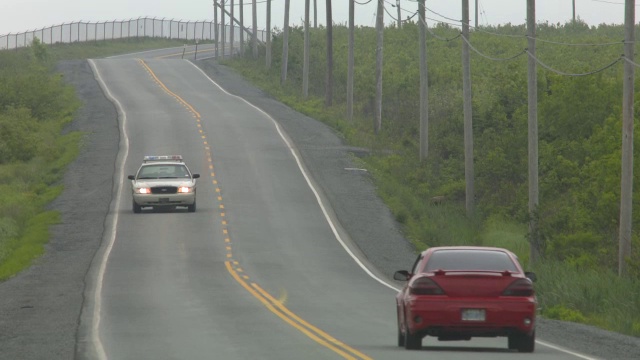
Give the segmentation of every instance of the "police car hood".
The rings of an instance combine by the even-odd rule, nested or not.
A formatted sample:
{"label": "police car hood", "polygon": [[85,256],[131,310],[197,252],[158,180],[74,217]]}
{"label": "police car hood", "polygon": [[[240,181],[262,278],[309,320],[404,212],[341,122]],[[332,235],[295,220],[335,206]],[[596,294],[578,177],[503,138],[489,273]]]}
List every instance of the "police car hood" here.
{"label": "police car hood", "polygon": [[172,179],[141,179],[134,182],[135,187],[157,187],[172,186],[176,187],[185,186],[191,186],[195,185],[195,181],[190,179],[170,178]]}

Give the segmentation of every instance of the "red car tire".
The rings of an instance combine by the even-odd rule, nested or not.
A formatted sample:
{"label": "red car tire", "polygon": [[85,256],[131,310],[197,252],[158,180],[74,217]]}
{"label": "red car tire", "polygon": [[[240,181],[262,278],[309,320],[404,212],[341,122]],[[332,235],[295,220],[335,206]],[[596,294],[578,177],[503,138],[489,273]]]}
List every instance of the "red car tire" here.
{"label": "red car tire", "polygon": [[418,335],[414,334],[411,334],[405,322],[405,328],[404,341],[405,339],[404,345],[405,349],[410,350],[420,350],[422,346],[422,337]]}

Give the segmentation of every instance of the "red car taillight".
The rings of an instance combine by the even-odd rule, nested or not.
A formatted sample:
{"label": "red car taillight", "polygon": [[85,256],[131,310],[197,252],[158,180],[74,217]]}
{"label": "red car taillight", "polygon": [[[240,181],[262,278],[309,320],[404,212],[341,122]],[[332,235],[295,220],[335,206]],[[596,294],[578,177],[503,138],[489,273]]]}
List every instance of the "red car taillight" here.
{"label": "red car taillight", "polygon": [[415,295],[444,295],[444,292],[436,282],[429,278],[423,278],[417,279],[410,285],[409,290],[410,294]]}
{"label": "red car taillight", "polygon": [[505,296],[515,296],[526,297],[534,295],[534,291],[533,287],[532,282],[528,279],[521,278],[521,279],[516,280],[508,286],[502,295]]}

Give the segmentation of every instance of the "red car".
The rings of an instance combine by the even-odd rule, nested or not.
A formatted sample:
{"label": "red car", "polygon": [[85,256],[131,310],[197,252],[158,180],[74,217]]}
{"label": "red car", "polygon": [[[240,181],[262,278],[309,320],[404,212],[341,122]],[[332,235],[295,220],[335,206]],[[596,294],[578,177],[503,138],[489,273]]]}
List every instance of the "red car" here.
{"label": "red car", "polygon": [[459,246],[461,247],[433,247],[421,253],[415,262],[411,271],[397,271],[394,275],[394,279],[408,282],[396,296],[398,327],[398,346],[403,346],[407,349],[421,349],[422,339],[427,336],[437,337],[439,341],[456,340],[469,340],[473,337],[508,337],[508,348],[522,352],[533,352],[535,345],[535,326],[537,302],[533,286],[536,277],[534,273],[524,272],[516,257],[512,252],[501,248]]}

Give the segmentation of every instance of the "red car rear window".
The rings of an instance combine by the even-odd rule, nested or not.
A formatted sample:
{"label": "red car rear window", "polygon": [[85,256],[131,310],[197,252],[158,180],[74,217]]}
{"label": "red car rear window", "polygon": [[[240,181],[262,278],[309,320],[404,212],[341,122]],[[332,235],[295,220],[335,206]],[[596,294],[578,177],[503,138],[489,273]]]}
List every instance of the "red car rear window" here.
{"label": "red car rear window", "polygon": [[514,272],[519,272],[518,268],[507,254],[501,251],[487,250],[464,250],[438,250],[431,254],[425,267],[425,271],[446,270],[475,270],[498,271],[508,270]]}

